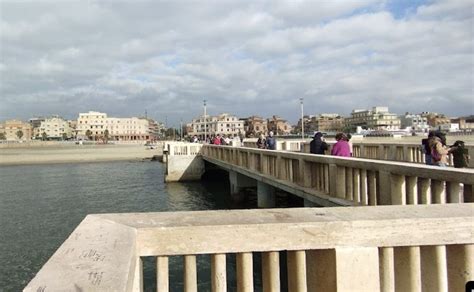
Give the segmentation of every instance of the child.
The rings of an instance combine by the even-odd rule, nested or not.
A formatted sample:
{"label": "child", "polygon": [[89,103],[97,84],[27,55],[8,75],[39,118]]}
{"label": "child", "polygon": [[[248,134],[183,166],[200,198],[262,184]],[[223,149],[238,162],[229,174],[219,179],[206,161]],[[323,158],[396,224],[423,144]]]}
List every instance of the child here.
{"label": "child", "polygon": [[464,143],[465,142],[457,140],[452,146],[451,145],[450,152],[453,156],[453,161],[455,169],[456,168],[463,168],[468,166],[469,160],[468,149],[465,148]]}

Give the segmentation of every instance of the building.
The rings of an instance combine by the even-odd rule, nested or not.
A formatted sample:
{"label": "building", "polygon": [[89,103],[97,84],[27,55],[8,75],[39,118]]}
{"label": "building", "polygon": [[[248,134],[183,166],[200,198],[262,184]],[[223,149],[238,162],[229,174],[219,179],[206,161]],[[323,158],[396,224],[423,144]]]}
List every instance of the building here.
{"label": "building", "polygon": [[40,138],[45,139],[45,138],[52,139],[61,139],[65,140],[73,137],[74,135],[73,129],[71,129],[69,122],[58,116],[51,117],[53,118],[48,118],[41,122],[38,133]]}
{"label": "building", "polygon": [[[339,115],[335,113],[323,113],[319,115],[312,115],[304,116],[304,127],[305,133],[311,135],[315,132],[339,132],[343,131],[344,127],[344,118]],[[296,126],[295,130],[299,133],[301,132],[301,118]]]}
{"label": "building", "polygon": [[206,115],[206,117],[203,115],[195,119],[193,119],[191,123],[186,126],[191,131],[187,132],[190,137],[195,135],[203,139],[206,132],[208,137],[214,135],[224,135],[233,137],[234,136],[244,135],[244,122],[235,116],[231,115],[227,113],[222,113],[221,115],[215,116]]}
{"label": "building", "polygon": [[268,131],[267,122],[267,120],[262,118],[263,117],[255,116],[250,116],[250,117],[242,119],[240,120],[242,120],[244,124],[244,128],[245,136],[248,137],[258,137],[258,135],[262,134],[267,135]]}
{"label": "building", "polygon": [[400,116],[401,126],[402,129],[410,128],[412,130],[410,131],[419,132],[428,132],[430,127],[428,123],[428,121],[426,117],[421,114],[417,114],[405,113],[405,115]]}
{"label": "building", "polygon": [[351,116],[348,118],[346,118],[344,124],[346,129],[350,129],[353,130],[359,127],[370,130],[396,130],[400,129],[401,122],[397,115],[388,111],[388,107],[374,107],[370,110],[360,109],[355,109],[351,112]]}
{"label": "building", "polygon": [[272,131],[277,135],[288,135],[290,134],[292,130],[292,126],[285,120],[275,115],[272,116],[272,117],[267,120],[267,125],[268,131]]}
{"label": "building", "polygon": [[462,117],[451,119],[451,123],[457,123],[459,126],[459,130],[464,131],[473,131],[474,129],[474,115],[470,115],[472,116]]}
{"label": "building", "polygon": [[154,127],[150,128],[149,119],[133,117],[131,118],[120,118],[108,117],[106,113],[105,113],[91,111],[87,113],[80,113],[77,122],[77,138],[81,139],[102,140],[128,141],[143,140],[150,140],[153,136]]}
{"label": "building", "polygon": [[0,137],[2,140],[13,141],[22,141],[31,140],[33,131],[32,132],[32,127],[30,123],[28,123],[18,120],[8,120],[0,124]]}

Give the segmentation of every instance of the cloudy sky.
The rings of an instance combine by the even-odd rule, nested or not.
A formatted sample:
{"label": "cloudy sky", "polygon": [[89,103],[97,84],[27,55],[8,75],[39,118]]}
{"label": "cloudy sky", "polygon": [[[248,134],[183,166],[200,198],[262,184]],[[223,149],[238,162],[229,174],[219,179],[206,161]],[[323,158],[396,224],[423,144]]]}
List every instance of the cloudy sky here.
{"label": "cloudy sky", "polygon": [[0,1],[0,120],[15,118],[27,119],[39,115],[59,114],[67,118],[76,118],[78,112],[93,110],[106,112],[111,116],[140,116],[147,110],[149,116],[176,125],[181,119],[187,121],[203,112],[203,99],[208,100],[208,113],[230,112],[242,117],[257,114],[265,117],[275,113],[295,123],[300,114],[299,98],[304,97],[305,113],[312,114],[335,112],[347,115],[355,108],[369,108],[376,105],[386,105],[395,113],[430,111],[442,112],[453,116],[474,114],[473,76],[474,56],[474,6],[470,0],[423,1],[419,0],[271,1],[92,1],[42,1]]}

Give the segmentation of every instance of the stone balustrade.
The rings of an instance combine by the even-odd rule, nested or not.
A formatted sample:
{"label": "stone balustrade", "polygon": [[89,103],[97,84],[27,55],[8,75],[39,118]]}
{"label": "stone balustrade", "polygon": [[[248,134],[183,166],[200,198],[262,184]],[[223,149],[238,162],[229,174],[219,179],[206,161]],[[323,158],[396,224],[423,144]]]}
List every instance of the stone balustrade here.
{"label": "stone balustrade", "polygon": [[[385,142],[382,143],[372,142],[352,141],[353,147],[353,157],[372,159],[418,163],[425,164],[425,157],[419,144],[415,143]],[[277,140],[277,150],[310,153],[309,142],[300,140]],[[256,148],[256,139],[247,139],[243,142],[244,147]],[[466,148],[471,155],[474,155],[474,145],[466,145]],[[474,168],[474,158],[469,161],[468,168]],[[335,141],[327,141],[330,148],[334,145]],[[451,154],[449,157],[450,165],[453,165]],[[330,149],[328,151],[330,154]]]}
{"label": "stone balustrade", "polygon": [[[230,268],[226,259],[231,253],[236,256],[235,278],[238,291],[253,291],[256,284],[253,271],[254,265],[261,265],[263,291],[280,291],[283,282],[287,282],[289,291],[464,291],[465,282],[474,278],[474,204],[449,204],[437,205],[282,209],[112,214],[88,215],[37,274],[23,291],[144,291],[142,257],[156,257],[157,288],[159,292],[170,291],[170,265],[175,264],[178,256],[184,263],[184,292],[197,291],[198,283],[197,274],[200,270],[195,258],[209,261],[212,269],[206,278],[212,283],[212,291],[226,291],[230,287],[228,279]],[[287,281],[283,281],[280,271],[286,267]],[[285,266],[280,256],[285,252],[287,261]],[[257,262],[256,252],[261,254],[261,262]]]}
{"label": "stone balustrade", "polygon": [[325,206],[332,206],[328,202],[338,205],[379,205],[449,203],[474,202],[472,190],[474,182],[474,171],[470,169],[443,168],[409,163],[352,158],[247,148],[228,147],[204,145],[201,152],[204,159],[225,169],[233,171],[290,192],[318,204]]}

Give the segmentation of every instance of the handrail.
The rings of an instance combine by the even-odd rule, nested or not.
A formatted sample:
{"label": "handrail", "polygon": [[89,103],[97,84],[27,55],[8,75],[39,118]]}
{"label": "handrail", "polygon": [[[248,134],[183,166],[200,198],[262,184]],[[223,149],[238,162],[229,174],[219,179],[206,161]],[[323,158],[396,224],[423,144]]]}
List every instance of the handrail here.
{"label": "handrail", "polygon": [[293,187],[307,189],[307,193],[338,198],[362,205],[416,204],[473,202],[472,186],[474,182],[474,171],[470,169],[463,169],[443,168],[409,163],[319,155],[291,152],[266,150],[241,147],[226,147],[211,145],[205,145],[201,151],[203,158],[251,176],[268,178],[289,184]]}
{"label": "handrail", "polygon": [[183,279],[186,291],[197,291],[196,255],[204,254],[211,255],[211,277],[214,291],[226,291],[226,254],[235,253],[237,258],[237,291],[253,291],[253,252],[262,252],[262,273],[264,290],[280,288],[279,268],[280,264],[279,251],[288,251],[288,291],[313,291],[317,288],[324,290],[379,291],[391,287],[399,290],[462,291],[465,282],[473,278],[474,240],[474,204],[437,205],[282,209],[113,214],[88,215],[26,287],[23,291],[143,291],[143,282],[141,257],[157,256],[158,292],[169,291],[169,256],[182,256],[185,263]]}

